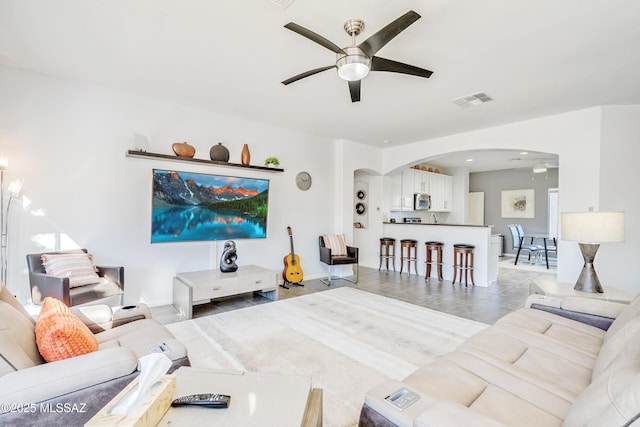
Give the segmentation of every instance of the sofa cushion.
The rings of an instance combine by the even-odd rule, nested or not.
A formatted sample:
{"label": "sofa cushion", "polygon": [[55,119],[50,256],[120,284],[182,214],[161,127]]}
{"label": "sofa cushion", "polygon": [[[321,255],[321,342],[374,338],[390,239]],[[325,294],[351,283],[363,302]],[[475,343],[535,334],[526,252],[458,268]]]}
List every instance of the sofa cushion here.
{"label": "sofa cushion", "polygon": [[640,316],[627,322],[613,335],[606,340],[597,359],[593,370],[592,379],[596,378],[600,375],[612,365],[614,361],[625,359],[640,354]]}
{"label": "sofa cushion", "polygon": [[608,329],[605,337],[605,341],[612,337],[629,322],[636,318],[640,316],[640,292],[619,315],[616,319]]}
{"label": "sofa cushion", "polygon": [[96,351],[98,350],[98,341],[89,329],[63,302],[50,297],[46,297],[35,327],[36,342],[40,353],[47,362],[55,361],[69,358]]}
{"label": "sofa cushion", "polygon": [[323,235],[323,239],[325,247],[331,249],[331,256],[347,256],[347,250],[345,240],[345,238],[343,234],[340,235]]}
{"label": "sofa cushion", "polygon": [[584,391],[574,403],[566,417],[563,426],[568,427],[626,426],[628,422],[636,418],[640,412],[640,361],[640,354],[631,358],[615,361],[612,366],[595,379]]}
{"label": "sofa cushion", "polygon": [[[554,388],[553,384],[540,380],[537,384],[515,374],[505,366],[501,367],[464,352],[454,351],[421,368],[401,382],[408,388],[436,400],[451,401],[469,408],[489,418],[506,425],[531,426],[560,426],[564,415],[568,412],[573,395],[564,391],[570,398],[563,398],[560,393],[549,393],[548,388]],[[545,387],[539,387],[540,382]]]}
{"label": "sofa cushion", "polygon": [[596,358],[601,348],[605,332],[590,325],[585,324],[544,311],[533,309],[520,309],[501,318],[494,324],[499,325],[508,325],[524,331],[528,331],[543,335],[548,339],[552,339],[574,349],[582,351]]}
{"label": "sofa cushion", "polygon": [[47,274],[58,277],[65,278],[69,277],[69,284],[70,288],[96,283],[100,282],[100,278],[97,273],[92,261],[92,255],[83,253],[69,253],[67,254],[42,254],[41,258],[43,266]]}
{"label": "sofa cushion", "polygon": [[[537,340],[525,331],[520,336],[516,332],[497,325],[470,338],[461,345],[457,350],[469,353],[498,367],[513,375],[538,385],[569,400],[574,400],[591,381],[592,368],[596,357],[590,357],[578,351],[573,351],[568,347],[564,347],[554,340],[542,336]],[[559,377],[565,378],[563,382],[556,382]]]}
{"label": "sofa cushion", "polygon": [[34,325],[31,321],[10,305],[4,301],[0,301],[0,376],[6,373],[38,365],[44,362],[37,349],[34,329]]}

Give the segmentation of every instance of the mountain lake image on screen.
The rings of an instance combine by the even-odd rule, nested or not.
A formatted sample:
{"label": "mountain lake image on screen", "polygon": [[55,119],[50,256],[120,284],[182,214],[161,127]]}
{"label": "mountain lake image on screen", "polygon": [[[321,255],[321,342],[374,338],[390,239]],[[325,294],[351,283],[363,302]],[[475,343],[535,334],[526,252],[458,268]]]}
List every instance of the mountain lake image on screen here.
{"label": "mountain lake image on screen", "polygon": [[151,243],[266,238],[269,180],[155,169],[153,171]]}

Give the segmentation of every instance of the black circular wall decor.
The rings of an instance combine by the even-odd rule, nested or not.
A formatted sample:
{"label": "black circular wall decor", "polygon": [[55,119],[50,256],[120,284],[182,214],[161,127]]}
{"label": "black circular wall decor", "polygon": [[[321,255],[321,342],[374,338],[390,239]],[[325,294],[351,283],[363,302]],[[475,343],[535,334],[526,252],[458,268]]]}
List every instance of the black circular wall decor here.
{"label": "black circular wall decor", "polygon": [[364,190],[358,190],[356,194],[357,198],[360,200],[364,200],[366,198],[366,194]]}
{"label": "black circular wall decor", "polygon": [[366,211],[366,207],[364,203],[360,202],[358,202],[355,206],[355,210],[358,215],[363,215]]}

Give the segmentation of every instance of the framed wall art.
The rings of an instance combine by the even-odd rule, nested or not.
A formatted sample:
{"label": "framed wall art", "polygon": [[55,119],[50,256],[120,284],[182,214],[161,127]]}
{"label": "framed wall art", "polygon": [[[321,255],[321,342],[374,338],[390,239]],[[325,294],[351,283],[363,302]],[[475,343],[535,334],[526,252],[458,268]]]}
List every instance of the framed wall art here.
{"label": "framed wall art", "polygon": [[237,177],[154,169],[153,174],[152,226],[151,243],[266,238],[269,180],[263,179]]}
{"label": "framed wall art", "polygon": [[535,189],[520,189],[518,190],[502,190],[501,195],[501,218],[535,218]]}

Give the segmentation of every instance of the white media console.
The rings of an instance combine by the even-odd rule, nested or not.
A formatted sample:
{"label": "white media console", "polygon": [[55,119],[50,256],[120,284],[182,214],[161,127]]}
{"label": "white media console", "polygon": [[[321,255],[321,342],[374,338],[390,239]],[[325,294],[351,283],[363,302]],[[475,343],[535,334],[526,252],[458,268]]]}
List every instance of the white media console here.
{"label": "white media console", "polygon": [[194,305],[207,303],[214,299],[222,297],[257,291],[262,295],[272,300],[277,300],[278,273],[258,266],[240,266],[236,272],[222,272],[218,270],[207,270],[179,273],[173,278],[173,306],[188,319],[192,318]]}

